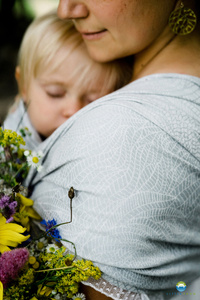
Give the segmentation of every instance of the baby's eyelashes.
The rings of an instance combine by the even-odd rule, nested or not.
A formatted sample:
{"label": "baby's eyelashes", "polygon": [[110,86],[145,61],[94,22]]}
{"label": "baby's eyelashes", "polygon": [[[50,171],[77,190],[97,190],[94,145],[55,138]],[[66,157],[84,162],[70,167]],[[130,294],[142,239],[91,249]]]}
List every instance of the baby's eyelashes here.
{"label": "baby's eyelashes", "polygon": [[60,98],[64,97],[66,93],[58,94],[60,93],[52,93],[46,92],[49,97],[54,98]]}
{"label": "baby's eyelashes", "polygon": [[101,97],[99,96],[101,95],[93,94],[88,94],[87,96],[87,94],[83,96],[82,99],[83,103],[86,105],[90,103],[91,103]]}
{"label": "baby's eyelashes", "polygon": [[49,86],[45,86],[45,91],[48,96],[54,98],[61,98],[65,96],[67,92],[65,88],[59,85],[47,85]]}
{"label": "baby's eyelashes", "polygon": [[53,97],[51,98],[63,97],[66,93],[66,89],[62,86],[58,84],[46,84],[48,85],[44,85],[44,90],[48,96]]}

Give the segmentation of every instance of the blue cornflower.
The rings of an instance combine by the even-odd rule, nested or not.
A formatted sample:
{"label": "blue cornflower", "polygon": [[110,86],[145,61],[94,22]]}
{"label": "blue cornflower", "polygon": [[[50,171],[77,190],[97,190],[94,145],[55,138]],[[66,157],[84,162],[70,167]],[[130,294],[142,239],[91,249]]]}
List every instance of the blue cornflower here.
{"label": "blue cornflower", "polygon": [[51,230],[48,234],[48,235],[53,237],[56,241],[60,241],[58,240],[62,238],[61,237],[58,229],[56,228],[51,228],[58,224],[56,223],[55,219],[49,220],[46,222],[44,219],[40,222],[43,226],[44,224],[46,228],[46,232],[51,229]]}

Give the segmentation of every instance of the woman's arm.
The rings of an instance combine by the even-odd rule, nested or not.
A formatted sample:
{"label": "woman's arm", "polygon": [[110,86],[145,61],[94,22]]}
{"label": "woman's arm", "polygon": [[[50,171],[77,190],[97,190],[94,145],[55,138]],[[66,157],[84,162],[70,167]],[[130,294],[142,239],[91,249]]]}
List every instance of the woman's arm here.
{"label": "woman's arm", "polygon": [[108,300],[113,298],[108,297],[105,295],[88,286],[82,284],[80,289],[80,293],[81,292],[85,294],[87,300]]}

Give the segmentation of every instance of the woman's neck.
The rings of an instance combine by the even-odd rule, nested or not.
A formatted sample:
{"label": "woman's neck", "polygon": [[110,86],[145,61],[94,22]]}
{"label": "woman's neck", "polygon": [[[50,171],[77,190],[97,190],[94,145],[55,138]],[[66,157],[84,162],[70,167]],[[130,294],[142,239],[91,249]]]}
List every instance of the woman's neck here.
{"label": "woman's neck", "polygon": [[167,28],[163,35],[156,40],[147,48],[143,51],[136,55],[135,55],[133,71],[133,76],[132,81],[148,75],[158,73],[178,73],[191,75],[195,76],[200,77],[200,36],[197,29],[191,34],[184,36],[177,36],[170,32],[168,28]]}

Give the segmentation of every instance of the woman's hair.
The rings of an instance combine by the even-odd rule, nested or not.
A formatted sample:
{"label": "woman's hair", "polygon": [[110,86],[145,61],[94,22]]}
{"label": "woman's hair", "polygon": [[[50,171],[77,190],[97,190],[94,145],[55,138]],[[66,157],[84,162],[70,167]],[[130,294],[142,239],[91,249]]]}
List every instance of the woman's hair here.
{"label": "woman's hair", "polygon": [[199,18],[200,16],[200,4],[199,0],[197,1],[195,1],[195,9],[196,7],[197,18]]}
{"label": "woman's hair", "polygon": [[[130,81],[132,74],[132,65],[130,61],[126,59],[103,64],[98,63],[92,60],[87,53],[85,45],[80,34],[76,30],[71,20],[62,20],[57,17],[56,12],[51,12],[35,19],[28,28],[23,38],[19,52],[18,59],[18,65],[20,68],[19,88],[21,92],[23,88],[28,89],[32,78],[36,78],[41,73],[48,68],[49,72],[56,71],[57,68],[62,65],[63,60],[70,59],[76,49],[81,49],[85,54],[82,65],[80,63],[71,75],[75,80],[77,85],[83,80],[88,80],[88,83],[92,83],[91,79],[93,73],[99,71],[99,77],[104,72],[104,77],[105,79],[102,87],[113,86],[113,90],[120,88]],[[58,53],[63,47],[62,55],[58,55]]]}

